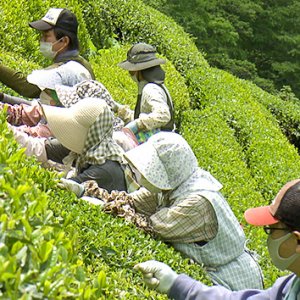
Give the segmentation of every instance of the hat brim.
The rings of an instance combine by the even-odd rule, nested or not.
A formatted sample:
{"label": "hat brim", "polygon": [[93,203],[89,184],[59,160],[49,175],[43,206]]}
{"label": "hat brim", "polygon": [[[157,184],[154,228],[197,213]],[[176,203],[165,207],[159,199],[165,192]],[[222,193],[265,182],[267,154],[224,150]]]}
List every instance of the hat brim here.
{"label": "hat brim", "polygon": [[51,29],[55,27],[54,26],[42,20],[38,20],[38,21],[31,22],[30,21],[29,26],[40,31],[46,31]]}
{"label": "hat brim", "polygon": [[151,60],[149,61],[136,63],[132,63],[127,60],[124,61],[118,64],[118,66],[128,71],[137,71],[146,69],[159,65],[164,64],[167,62],[163,59],[156,58],[156,59]]}
{"label": "hat brim", "polygon": [[62,78],[56,69],[43,69],[39,70],[35,70],[30,74],[26,77],[28,82],[38,86],[41,90],[46,89],[50,89],[54,90],[56,85],[62,84]]}
{"label": "hat brim", "polygon": [[270,206],[263,206],[261,207],[251,208],[245,211],[244,215],[245,219],[248,223],[252,225],[259,226],[271,225],[279,222],[279,220],[275,218],[274,217],[271,213],[270,208]]}
{"label": "hat brim", "polygon": [[[125,152],[124,156],[143,176],[149,183],[158,188],[162,190],[168,190],[173,189],[169,182],[167,173],[164,166],[161,161],[158,155],[156,150],[151,143],[146,142],[142,144],[127,152]],[[151,167],[151,172],[146,172],[150,169]],[[159,174],[159,177],[154,175]]]}
{"label": "hat brim", "polygon": [[50,129],[53,134],[63,146],[72,151],[79,154],[82,152],[86,139],[89,130],[77,122],[74,122],[74,119],[72,117],[72,113],[69,109],[47,105],[42,105],[43,112],[48,124]]}

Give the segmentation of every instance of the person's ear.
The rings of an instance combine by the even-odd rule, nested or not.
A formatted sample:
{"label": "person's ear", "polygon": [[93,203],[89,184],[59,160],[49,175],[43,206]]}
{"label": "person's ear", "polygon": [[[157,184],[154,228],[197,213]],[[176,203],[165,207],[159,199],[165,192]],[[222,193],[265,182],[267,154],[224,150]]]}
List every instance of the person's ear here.
{"label": "person's ear", "polygon": [[63,38],[62,36],[62,40],[64,47],[63,45],[63,49],[69,48],[68,47],[70,42],[70,38],[68,36],[64,36]]}
{"label": "person's ear", "polygon": [[295,231],[293,232],[297,240],[297,244],[295,252],[298,253],[300,253],[300,232],[299,231]]}

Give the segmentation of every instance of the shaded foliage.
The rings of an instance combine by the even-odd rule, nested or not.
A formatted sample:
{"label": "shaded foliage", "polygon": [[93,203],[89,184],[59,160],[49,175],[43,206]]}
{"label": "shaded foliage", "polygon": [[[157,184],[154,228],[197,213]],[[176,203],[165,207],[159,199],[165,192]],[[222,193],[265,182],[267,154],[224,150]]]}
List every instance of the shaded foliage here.
{"label": "shaded foliage", "polygon": [[[299,137],[300,109],[288,88],[282,90],[279,97],[272,96],[245,80],[239,80],[226,72],[210,68],[188,34],[170,18],[145,5],[139,0],[99,0],[95,1],[73,0],[39,0],[35,1],[13,0],[0,6],[5,15],[0,21],[0,25],[7,30],[0,41],[1,51],[0,59],[4,64],[27,73],[46,62],[38,52],[38,35],[32,35],[32,29],[28,28],[27,20],[39,19],[46,6],[67,6],[76,12],[80,20],[80,38],[83,52],[88,56],[95,69],[98,80],[102,81],[117,100],[132,106],[135,100],[136,90],[127,73],[117,67],[116,63],[125,58],[126,50],[132,42],[142,41],[155,44],[160,54],[169,61],[164,67],[167,71],[167,84],[173,97],[177,111],[176,117],[181,123],[181,132],[192,147],[201,166],[214,174],[224,185],[223,192],[238,218],[244,226],[251,245],[262,256],[261,263],[268,287],[282,273],[270,264],[262,230],[245,227],[242,213],[247,207],[269,202],[283,183],[298,176],[300,165],[298,153],[281,132],[295,139]],[[201,267],[191,263],[165,244],[140,232],[131,224],[105,214],[99,209],[77,199],[70,193],[59,190],[56,186],[58,176],[41,169],[35,162],[24,157],[8,132],[3,117],[1,127],[2,162],[11,163],[3,172],[2,183],[7,190],[4,201],[0,200],[0,214],[12,214],[9,224],[3,216],[0,224],[18,225],[15,229],[29,235],[30,229],[25,220],[36,230],[34,221],[39,217],[47,217],[46,213],[51,212],[50,222],[41,225],[56,225],[40,237],[42,246],[36,244],[25,258],[32,261],[31,253],[39,252],[42,260],[52,259],[52,249],[59,245],[58,237],[63,233],[68,255],[66,261],[65,251],[61,250],[59,258],[65,265],[44,264],[46,274],[51,268],[62,267],[56,278],[53,274],[49,278],[50,284],[61,278],[62,288],[57,290],[58,300],[68,289],[68,282],[72,283],[73,292],[87,299],[97,297],[96,289],[100,299],[166,299],[163,295],[150,291],[141,284],[140,274],[135,274],[131,268],[136,262],[154,258],[168,263],[178,272],[185,272],[195,278],[210,283]],[[4,261],[11,259],[13,268],[9,267],[4,279],[0,280],[0,290],[5,292],[6,286],[12,294],[19,283],[20,274],[32,269],[22,269],[24,251],[20,242],[15,245],[5,240],[0,251]],[[207,20],[212,29],[205,33],[208,39],[214,34],[218,34],[220,41],[226,42],[226,32],[229,36],[227,43],[233,53],[244,53],[241,41],[234,31],[233,21],[226,23],[224,15],[219,14],[217,19]],[[37,277],[28,277],[27,283],[47,297],[49,290],[49,283]],[[43,204],[40,216],[21,217],[23,210],[27,210],[36,199],[41,199]],[[235,63],[236,68],[244,70],[246,78],[257,67],[250,63],[244,67],[246,52]],[[247,18],[256,18],[256,9],[249,4],[243,11]],[[241,35],[253,36],[250,27],[240,21]],[[216,5],[229,4],[225,1],[211,1],[206,5],[212,12]],[[223,49],[215,38],[214,49]],[[10,205],[10,201],[17,204],[21,211]],[[30,191],[22,190],[22,186],[31,187]],[[10,185],[18,188],[15,193]],[[3,235],[8,227],[3,227]]]}
{"label": "shaded foliage", "polygon": [[193,0],[186,2],[178,0],[167,0],[153,1],[144,1],[172,17],[196,38],[197,47],[207,53],[206,58],[212,66],[224,69],[241,78],[250,80],[270,92],[274,93],[285,85],[289,85],[299,99],[300,93],[299,81],[300,75],[300,2],[295,0],[287,2],[286,1],[238,0],[231,1],[227,0],[216,1],[204,0]]}

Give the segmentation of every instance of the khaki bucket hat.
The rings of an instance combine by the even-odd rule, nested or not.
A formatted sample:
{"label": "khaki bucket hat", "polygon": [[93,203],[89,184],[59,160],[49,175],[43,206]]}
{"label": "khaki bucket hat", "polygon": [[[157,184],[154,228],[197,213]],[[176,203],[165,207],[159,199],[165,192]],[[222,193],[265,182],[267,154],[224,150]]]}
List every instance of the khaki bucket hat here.
{"label": "khaki bucket hat", "polygon": [[131,47],[127,53],[127,60],[124,61],[118,64],[118,66],[126,70],[131,71],[137,71],[147,69],[158,65],[165,64],[166,60],[162,59],[156,57],[156,51],[155,47],[145,43],[137,43]]}

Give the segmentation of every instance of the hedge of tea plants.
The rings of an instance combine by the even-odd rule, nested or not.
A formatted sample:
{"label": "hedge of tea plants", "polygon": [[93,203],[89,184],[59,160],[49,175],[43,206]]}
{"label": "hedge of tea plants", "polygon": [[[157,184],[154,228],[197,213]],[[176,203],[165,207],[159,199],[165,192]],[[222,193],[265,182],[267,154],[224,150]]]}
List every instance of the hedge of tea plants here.
{"label": "hedge of tea plants", "polygon": [[90,205],[83,201],[78,199],[72,194],[58,188],[57,183],[60,176],[56,173],[43,169],[33,158],[29,158],[24,155],[24,151],[14,140],[11,132],[7,127],[4,114],[1,113],[0,124],[1,133],[0,138],[0,278],[0,299],[166,299],[154,291],[149,291],[141,283],[140,276],[133,272],[133,266],[138,262],[153,258],[166,262],[179,271],[188,273],[192,276],[209,283],[202,269],[181,256],[165,244],[152,238],[125,221],[103,213],[99,207]]}
{"label": "hedge of tea plants", "polygon": [[[263,91],[251,83],[236,78],[226,72],[210,68],[203,54],[198,51],[191,37],[171,19],[144,4],[139,0],[53,0],[39,0],[35,1],[13,0],[0,3],[0,62],[25,73],[50,64],[39,53],[39,34],[28,26],[28,22],[38,19],[45,14],[49,7],[67,7],[76,13],[80,24],[79,33],[82,54],[92,62],[98,80],[103,82],[117,101],[134,106],[136,89],[127,73],[117,67],[117,63],[126,58],[126,52],[133,43],[141,41],[155,45],[161,56],[168,60],[164,68],[167,73],[166,83],[174,100],[178,130],[187,140],[195,152],[200,166],[209,171],[222,182],[224,194],[244,228],[249,240],[249,246],[257,250],[267,286],[271,284],[281,273],[272,266],[268,257],[263,230],[247,226],[243,219],[243,211],[250,206],[269,203],[282,185],[288,180],[299,177],[299,157],[298,153],[300,112],[298,103],[284,101]],[[1,264],[0,281],[1,297],[12,299],[24,298],[59,299],[69,298],[80,299],[165,299],[165,297],[147,289],[142,283],[140,275],[133,272],[132,267],[137,262],[153,258],[169,263],[177,272],[185,272],[197,279],[210,283],[202,269],[186,260],[162,242],[154,240],[124,221],[102,213],[100,209],[77,200],[74,195],[60,190],[56,186],[59,175],[42,169],[35,160],[26,158],[13,139],[2,116],[1,127],[1,167],[0,228],[1,232],[0,253]],[[0,84],[1,91],[16,94],[12,91]]]}

